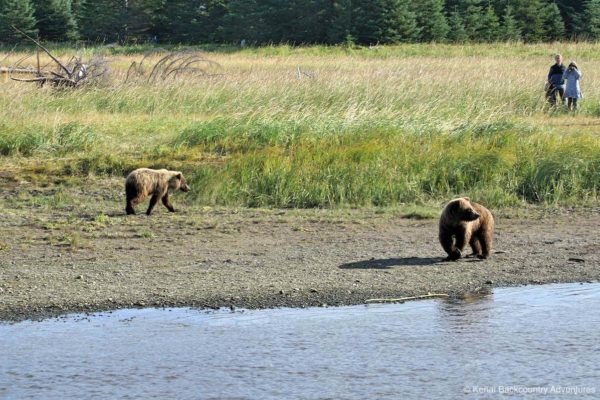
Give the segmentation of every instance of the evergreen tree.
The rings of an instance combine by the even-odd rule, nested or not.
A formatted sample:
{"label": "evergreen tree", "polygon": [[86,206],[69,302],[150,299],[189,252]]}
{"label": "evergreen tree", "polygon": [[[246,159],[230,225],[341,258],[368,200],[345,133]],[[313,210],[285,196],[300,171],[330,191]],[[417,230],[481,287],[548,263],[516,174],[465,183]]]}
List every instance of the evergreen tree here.
{"label": "evergreen tree", "polygon": [[36,21],[34,13],[34,9],[30,0],[0,0],[0,42],[12,43],[22,40],[23,36],[12,28],[13,26],[21,30],[32,37],[37,35]]}
{"label": "evergreen tree", "polygon": [[159,14],[162,15],[156,21],[155,31],[158,41],[170,43],[192,43],[199,40],[200,32],[203,28],[199,25],[202,11],[199,0],[170,0],[165,3]]}
{"label": "evergreen tree", "polygon": [[77,25],[72,9],[71,0],[38,0],[36,4],[36,9],[35,14],[37,21],[37,25],[41,38],[45,40],[56,41],[61,41],[74,40],[78,38]]}
{"label": "evergreen tree", "polygon": [[379,0],[355,0],[353,2],[354,8],[352,12],[352,27],[351,34],[358,44],[375,44],[380,42],[381,40],[383,30],[384,10],[382,2]]}
{"label": "evergreen tree", "polygon": [[124,0],[122,11],[120,14],[119,22],[122,41],[130,41],[147,40],[151,38],[153,28],[157,21],[158,10],[162,8],[165,0]]}
{"label": "evergreen tree", "polygon": [[94,41],[116,41],[157,39],[163,42],[201,43],[238,42],[243,39],[248,43],[341,43],[349,39],[362,44],[408,42],[461,42],[468,41],[523,40],[527,42],[561,40],[575,35],[592,40],[600,40],[600,0],[421,0],[417,1],[391,0],[0,0],[0,41],[16,41],[19,37],[10,29],[10,24],[16,24],[35,34],[37,28],[43,39],[59,41],[76,39],[78,30],[83,38]]}
{"label": "evergreen tree", "polygon": [[78,29],[79,29],[81,23],[82,15],[84,7],[86,0],[72,0],[71,3],[71,7],[73,16],[75,19]]}
{"label": "evergreen tree", "polygon": [[248,44],[261,43],[264,41],[268,41],[269,37],[268,27],[265,24],[256,0],[229,0],[229,12],[225,17],[223,23],[224,34],[228,41],[239,43],[244,39]]}
{"label": "evergreen tree", "polygon": [[446,40],[450,28],[444,14],[444,0],[420,0],[422,1],[416,2],[415,9],[418,27],[420,28],[420,40],[424,42],[442,42]]}
{"label": "evergreen tree", "polygon": [[494,42],[500,40],[501,34],[500,23],[495,11],[490,3],[482,17],[479,32],[479,37],[481,41],[490,42]]}
{"label": "evergreen tree", "polygon": [[325,22],[327,15],[324,0],[261,0],[261,12],[267,28],[270,32],[268,40],[277,43],[310,43],[321,42],[327,31]]}
{"label": "evergreen tree", "polygon": [[544,35],[544,40],[557,41],[566,39],[566,33],[565,24],[557,4],[552,1],[545,7],[545,14],[544,12],[545,22],[544,26],[545,30]]}
{"label": "evergreen tree", "polygon": [[538,42],[544,39],[545,28],[544,25],[544,11],[540,0],[515,0],[514,5],[515,19],[517,20],[521,33],[523,39],[528,42]]}
{"label": "evergreen tree", "polygon": [[384,0],[385,17],[384,20],[383,41],[387,43],[400,42],[415,42],[419,39],[420,30],[417,24],[416,14],[410,9],[410,5],[406,1],[400,0]]}
{"label": "evergreen tree", "polygon": [[455,43],[464,43],[469,39],[467,34],[465,30],[464,24],[461,16],[457,9],[451,12],[448,19],[449,26],[448,41]]}
{"label": "evergreen tree", "polygon": [[332,44],[342,43],[346,38],[350,36],[352,20],[352,0],[335,0],[330,2],[330,5],[327,10],[326,42]]}
{"label": "evergreen tree", "polygon": [[586,0],[583,5],[583,9],[578,19],[578,23],[577,30],[578,36],[591,40],[600,40],[600,0]]}
{"label": "evergreen tree", "polygon": [[482,8],[478,0],[469,1],[464,13],[464,17],[463,18],[465,29],[466,34],[470,40],[476,41],[480,41],[479,34],[482,26],[482,21],[481,17],[482,13]]}
{"label": "evergreen tree", "polygon": [[122,17],[125,11],[124,9],[125,3],[123,0],[85,0],[78,6],[80,32],[83,38],[90,41],[111,42],[116,41],[123,38],[124,33],[122,21]]}
{"label": "evergreen tree", "polygon": [[512,42],[521,40],[521,34],[516,21],[513,15],[512,6],[508,5],[505,10],[502,23],[501,32],[501,40],[508,41]]}
{"label": "evergreen tree", "polygon": [[571,38],[575,36],[577,32],[579,17],[583,9],[583,0],[555,0],[558,6],[563,17],[566,29],[566,33],[569,38]]}

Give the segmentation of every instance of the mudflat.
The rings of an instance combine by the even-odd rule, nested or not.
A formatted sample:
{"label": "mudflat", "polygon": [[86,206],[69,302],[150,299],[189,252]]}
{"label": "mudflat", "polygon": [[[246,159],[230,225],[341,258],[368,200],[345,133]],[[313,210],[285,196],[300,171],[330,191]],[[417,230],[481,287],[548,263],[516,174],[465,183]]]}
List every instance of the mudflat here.
{"label": "mudflat", "polygon": [[109,182],[68,187],[35,188],[22,184],[6,185],[0,192],[0,319],[12,321],[58,315],[65,313],[107,310],[120,308],[188,306],[202,308],[232,307],[257,308],[360,304],[372,298],[413,296],[436,292],[453,296],[498,286],[560,282],[595,281],[600,279],[600,208],[493,210],[496,218],[495,251],[488,261],[466,258],[456,262],[443,262],[445,255],[437,239],[437,218],[409,218],[399,209],[279,210],[216,208],[194,205],[182,195],[173,196],[176,214],[158,206],[151,218],[143,214],[146,204],[141,205],[136,216],[125,216],[121,179]]}

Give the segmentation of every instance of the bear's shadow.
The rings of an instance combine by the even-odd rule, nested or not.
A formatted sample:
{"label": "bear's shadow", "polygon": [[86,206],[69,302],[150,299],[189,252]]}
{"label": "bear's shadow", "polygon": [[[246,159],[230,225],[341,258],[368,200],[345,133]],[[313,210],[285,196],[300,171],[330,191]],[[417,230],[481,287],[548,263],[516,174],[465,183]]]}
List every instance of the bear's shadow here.
{"label": "bear's shadow", "polygon": [[438,257],[406,257],[404,258],[372,259],[342,264],[338,268],[345,269],[389,269],[396,266],[427,266],[447,262],[444,258]]}

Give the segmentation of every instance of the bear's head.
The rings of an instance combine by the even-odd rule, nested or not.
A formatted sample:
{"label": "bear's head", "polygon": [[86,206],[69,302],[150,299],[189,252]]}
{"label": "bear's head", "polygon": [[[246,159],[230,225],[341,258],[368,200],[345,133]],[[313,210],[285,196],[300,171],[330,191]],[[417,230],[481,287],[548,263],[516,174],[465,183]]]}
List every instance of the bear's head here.
{"label": "bear's head", "polygon": [[178,172],[170,179],[169,184],[170,189],[174,190],[174,191],[179,189],[180,190],[184,192],[186,192],[190,191],[190,188],[181,172]]}
{"label": "bear's head", "polygon": [[475,211],[468,197],[464,197],[453,200],[449,202],[447,208],[450,218],[455,221],[473,221],[477,220],[481,215]]}

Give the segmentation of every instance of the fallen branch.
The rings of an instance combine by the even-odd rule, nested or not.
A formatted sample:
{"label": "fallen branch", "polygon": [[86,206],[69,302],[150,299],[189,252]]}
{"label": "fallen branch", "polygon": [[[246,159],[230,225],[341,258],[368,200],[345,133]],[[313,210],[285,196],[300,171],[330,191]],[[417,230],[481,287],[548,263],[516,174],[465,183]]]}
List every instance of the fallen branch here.
{"label": "fallen branch", "polygon": [[[147,73],[143,65],[150,56],[165,53],[161,49],[146,53],[140,62],[133,61],[127,71],[124,83],[128,83],[129,81],[142,80],[151,83],[161,80],[164,81],[170,78],[175,78],[182,74],[190,75],[209,76],[214,76],[217,74],[212,74],[207,71],[207,67],[221,67],[218,63],[208,60],[202,53],[189,51],[171,52],[161,57]],[[203,64],[205,68],[198,67],[198,64]]]}
{"label": "fallen branch", "polygon": [[19,29],[14,26],[12,26],[14,30],[21,34],[34,43],[41,49],[54,61],[68,74],[70,74],[70,72],[56,57],[51,54],[51,52],[35,39],[30,36],[23,31]]}
{"label": "fallen branch", "polygon": [[422,299],[435,298],[448,298],[449,296],[448,294],[440,293],[427,293],[429,294],[415,296],[396,298],[381,298],[369,299],[364,302],[368,304],[379,303],[402,303],[406,301],[418,300]]}
{"label": "fallen branch", "polygon": [[36,74],[38,73],[37,69],[31,68],[18,68],[0,67],[0,73],[5,73],[12,74],[10,73],[21,74]]}
{"label": "fallen branch", "polygon": [[[26,68],[20,67],[21,63],[30,56],[19,59],[12,68],[0,69],[0,72],[11,74],[13,73],[30,74],[36,75],[36,78],[20,78],[10,77],[12,80],[20,82],[33,82],[43,85],[49,83],[58,86],[78,87],[82,85],[95,82],[99,78],[106,74],[108,70],[106,63],[100,59],[93,59],[87,62],[83,62],[81,58],[74,56],[66,63],[62,62],[37,40],[19,29],[13,26],[14,30],[19,33],[32,42],[37,46],[36,55],[36,69],[30,67]],[[39,53],[40,50],[47,54],[57,67],[56,70],[44,70],[48,64],[43,67],[40,66]]]}

